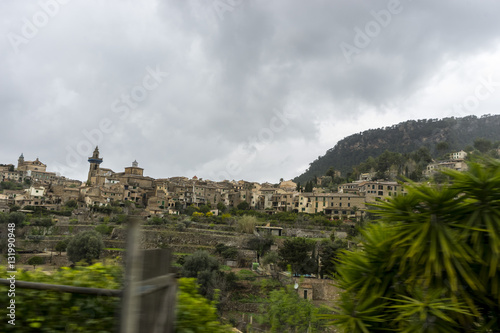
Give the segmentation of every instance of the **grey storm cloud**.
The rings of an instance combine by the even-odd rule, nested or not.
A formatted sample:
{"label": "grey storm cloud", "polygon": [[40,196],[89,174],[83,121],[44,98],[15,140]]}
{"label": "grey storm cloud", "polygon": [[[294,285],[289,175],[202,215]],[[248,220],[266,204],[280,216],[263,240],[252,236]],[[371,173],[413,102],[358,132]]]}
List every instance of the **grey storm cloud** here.
{"label": "grey storm cloud", "polygon": [[[72,178],[85,179],[88,166],[86,159],[95,145],[99,144],[105,167],[119,171],[136,159],[152,177],[187,176],[273,181],[298,175],[316,158],[345,136],[373,127],[385,126],[426,114],[419,111],[423,106],[436,105],[432,118],[448,116],[452,105],[463,100],[465,93],[454,85],[445,85],[447,98],[433,94],[421,99],[420,94],[431,89],[434,77],[454,78],[477,69],[477,79],[484,75],[485,68],[473,59],[499,53],[500,21],[495,17],[500,5],[497,1],[334,1],[264,0],[114,1],[41,0],[37,3],[5,2],[0,5],[0,105],[2,124],[0,152],[1,163],[14,163],[22,152],[29,159],[40,158],[52,170]],[[475,114],[498,113],[499,93],[493,92],[489,100],[470,111]],[[464,64],[453,72],[446,67],[453,61]],[[471,84],[471,77],[464,77],[460,84]]]}

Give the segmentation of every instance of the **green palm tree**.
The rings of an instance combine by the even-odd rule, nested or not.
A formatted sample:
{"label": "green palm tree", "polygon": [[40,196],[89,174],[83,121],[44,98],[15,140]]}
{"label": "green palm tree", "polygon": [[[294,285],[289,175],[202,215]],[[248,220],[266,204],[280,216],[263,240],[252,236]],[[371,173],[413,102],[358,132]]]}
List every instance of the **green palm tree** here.
{"label": "green palm tree", "polygon": [[345,332],[382,332],[386,331],[415,332],[500,332],[498,317],[500,312],[500,161],[490,160],[471,164],[468,172],[446,171],[451,180],[450,184],[436,185],[409,183],[406,188],[409,195],[394,197],[388,201],[375,204],[372,212],[380,218],[361,232],[364,239],[361,249],[354,252],[344,252],[339,261],[337,283],[344,292],[332,318],[335,325]]}

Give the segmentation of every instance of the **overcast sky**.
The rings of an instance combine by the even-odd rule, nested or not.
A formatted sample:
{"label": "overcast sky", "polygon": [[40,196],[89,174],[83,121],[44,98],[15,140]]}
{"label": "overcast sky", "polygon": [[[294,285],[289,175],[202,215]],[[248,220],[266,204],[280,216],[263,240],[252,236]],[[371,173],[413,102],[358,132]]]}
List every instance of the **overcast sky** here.
{"label": "overcast sky", "polygon": [[122,1],[63,0],[18,1],[0,0],[0,163],[15,163],[22,152],[27,160],[38,158],[48,165],[48,169],[74,179],[87,180],[88,159],[97,143],[104,161],[101,166],[119,172],[136,160],[148,176],[156,178],[177,176],[278,182],[280,178],[290,179],[305,171],[311,162],[346,136],[372,128],[388,126],[410,119],[454,117],[500,113],[500,2],[463,0],[433,1],[221,0]]}

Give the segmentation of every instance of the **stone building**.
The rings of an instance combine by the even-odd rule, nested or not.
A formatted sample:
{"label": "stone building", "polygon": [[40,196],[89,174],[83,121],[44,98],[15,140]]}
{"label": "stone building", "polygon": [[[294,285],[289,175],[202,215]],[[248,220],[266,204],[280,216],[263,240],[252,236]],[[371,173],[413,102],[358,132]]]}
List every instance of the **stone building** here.
{"label": "stone building", "polygon": [[18,165],[17,170],[25,173],[28,171],[37,171],[46,172],[47,165],[41,162],[37,157],[35,161],[26,161],[24,160],[24,156],[25,155],[21,154],[18,160]]}

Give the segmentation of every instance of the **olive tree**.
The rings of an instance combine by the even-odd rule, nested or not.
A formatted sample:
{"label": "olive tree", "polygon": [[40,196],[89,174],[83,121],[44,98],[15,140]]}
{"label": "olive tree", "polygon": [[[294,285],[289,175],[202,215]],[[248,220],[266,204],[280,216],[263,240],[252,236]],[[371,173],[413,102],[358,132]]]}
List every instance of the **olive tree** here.
{"label": "olive tree", "polygon": [[77,234],[70,240],[67,246],[67,253],[69,260],[75,263],[84,260],[90,263],[95,259],[99,259],[101,252],[103,248],[103,243],[102,238],[100,234],[94,230],[89,231],[84,231]]}

